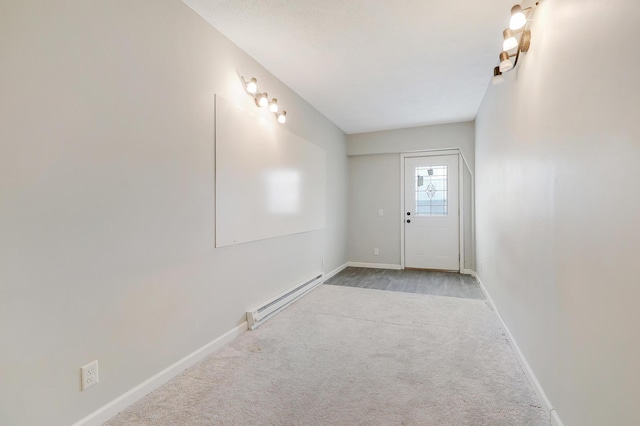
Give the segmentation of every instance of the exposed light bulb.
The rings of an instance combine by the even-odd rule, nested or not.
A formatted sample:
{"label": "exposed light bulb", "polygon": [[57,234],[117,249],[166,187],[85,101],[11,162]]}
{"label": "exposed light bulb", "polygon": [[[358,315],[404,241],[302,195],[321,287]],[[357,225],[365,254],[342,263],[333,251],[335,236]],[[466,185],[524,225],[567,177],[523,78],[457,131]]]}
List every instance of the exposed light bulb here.
{"label": "exposed light bulb", "polygon": [[246,85],[246,89],[248,93],[253,94],[255,94],[257,91],[257,80],[256,78],[252,78]]}
{"label": "exposed light bulb", "polygon": [[282,124],[284,124],[286,121],[286,111],[281,111],[277,116],[277,121]]}
{"label": "exposed light bulb", "polygon": [[513,64],[509,58],[509,56],[508,52],[507,52],[502,51],[500,55],[500,62],[499,69],[500,73],[503,73],[512,69],[513,68]]}
{"label": "exposed light bulb", "polygon": [[268,99],[268,95],[266,92],[259,95],[258,100],[258,106],[261,107],[266,107],[268,104],[269,103]]}
{"label": "exposed light bulb", "polygon": [[504,41],[503,44],[503,51],[508,51],[517,47],[518,46],[518,42],[512,30],[506,28],[503,32]]}
{"label": "exposed light bulb", "polygon": [[277,102],[278,102],[276,98],[273,98],[269,104],[269,110],[272,112],[277,113],[278,111],[278,106]]}
{"label": "exposed light bulb", "polygon": [[511,30],[517,30],[523,27],[526,23],[526,17],[520,5],[514,5],[511,10],[511,17],[509,26]]}

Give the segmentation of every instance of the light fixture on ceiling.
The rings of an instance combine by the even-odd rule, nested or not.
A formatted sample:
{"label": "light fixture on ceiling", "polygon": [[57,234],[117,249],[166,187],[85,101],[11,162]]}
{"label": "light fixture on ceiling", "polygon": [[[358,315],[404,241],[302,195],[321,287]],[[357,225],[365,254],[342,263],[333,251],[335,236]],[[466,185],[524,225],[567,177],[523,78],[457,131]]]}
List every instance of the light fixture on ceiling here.
{"label": "light fixture on ceiling", "polygon": [[[533,6],[523,9],[521,5],[514,5],[511,10],[511,17],[508,29],[503,30],[503,40],[502,51],[499,56],[499,66],[494,69],[494,75],[492,80],[492,84],[499,84],[504,80],[503,73],[510,71],[516,67],[521,54],[525,53],[529,50],[531,37],[531,31],[528,26],[533,12],[540,2],[538,0]],[[508,52],[516,49],[515,53]],[[515,57],[514,62],[510,60]]]}
{"label": "light fixture on ceiling", "polygon": [[279,112],[279,107],[277,98],[272,98],[270,102],[267,92],[262,93],[258,92],[257,82],[257,78],[252,78],[248,81],[241,77],[246,92],[250,94],[254,99],[255,104],[259,107],[263,108],[268,106],[270,112],[274,113],[278,122],[282,124],[286,123],[286,111]]}

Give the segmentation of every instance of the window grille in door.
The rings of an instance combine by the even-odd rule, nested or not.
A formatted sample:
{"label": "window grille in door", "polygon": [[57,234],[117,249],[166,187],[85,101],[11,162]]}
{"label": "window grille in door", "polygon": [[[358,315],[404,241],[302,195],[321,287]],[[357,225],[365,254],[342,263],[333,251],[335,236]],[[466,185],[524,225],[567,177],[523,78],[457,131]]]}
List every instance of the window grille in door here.
{"label": "window grille in door", "polygon": [[447,165],[435,165],[424,167],[416,167],[415,172],[416,176],[415,181],[416,202],[415,211],[415,216],[448,216],[447,183]]}

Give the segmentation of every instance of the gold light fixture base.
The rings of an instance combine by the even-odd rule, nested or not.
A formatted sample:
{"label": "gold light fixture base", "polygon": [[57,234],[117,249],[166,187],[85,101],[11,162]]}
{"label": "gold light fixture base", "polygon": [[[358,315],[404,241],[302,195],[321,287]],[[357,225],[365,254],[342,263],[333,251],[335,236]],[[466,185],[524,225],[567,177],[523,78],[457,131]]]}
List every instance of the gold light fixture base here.
{"label": "gold light fixture base", "polygon": [[[502,53],[500,55],[500,61],[497,70],[501,73],[497,75],[494,68],[494,84],[496,84],[496,80],[500,80],[501,74],[515,69],[518,64],[521,54],[529,52],[531,41],[531,35],[530,24],[536,8],[543,0],[537,0],[533,6],[524,8],[520,5],[514,5],[511,11],[512,19],[510,20],[509,27],[503,31]],[[515,57],[515,61],[511,62],[511,57]],[[515,53],[508,53],[514,50],[515,48]]]}
{"label": "gold light fixture base", "polygon": [[529,30],[524,30],[522,34],[520,42],[521,48],[520,50],[523,52],[528,52],[528,51],[530,47],[531,35],[531,31]]}

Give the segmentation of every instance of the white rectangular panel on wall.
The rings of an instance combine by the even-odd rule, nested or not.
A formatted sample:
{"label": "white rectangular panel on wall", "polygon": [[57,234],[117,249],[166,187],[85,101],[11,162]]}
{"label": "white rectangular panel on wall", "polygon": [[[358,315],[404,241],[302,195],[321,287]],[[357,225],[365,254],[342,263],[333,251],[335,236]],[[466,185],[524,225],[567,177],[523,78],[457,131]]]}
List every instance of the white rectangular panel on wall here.
{"label": "white rectangular panel on wall", "polygon": [[216,221],[216,247],[220,247],[281,236],[321,229],[325,227],[326,153],[323,149],[288,131],[270,115],[266,117],[234,106],[228,101],[216,95],[215,155]]}

